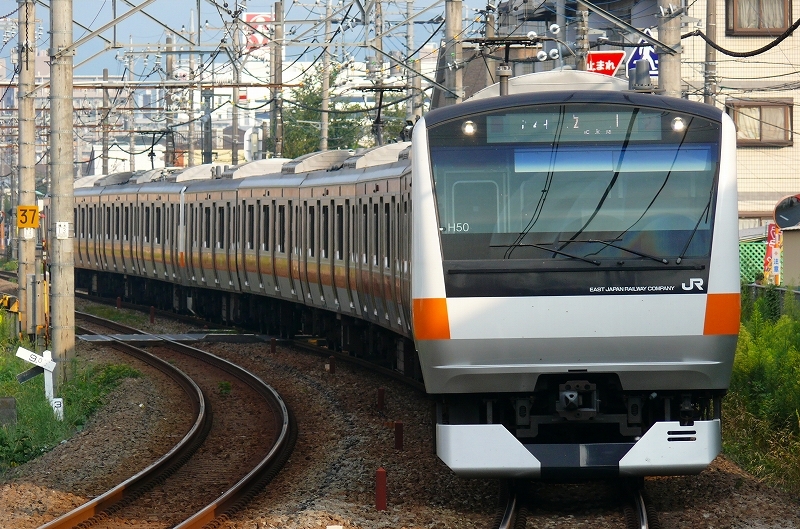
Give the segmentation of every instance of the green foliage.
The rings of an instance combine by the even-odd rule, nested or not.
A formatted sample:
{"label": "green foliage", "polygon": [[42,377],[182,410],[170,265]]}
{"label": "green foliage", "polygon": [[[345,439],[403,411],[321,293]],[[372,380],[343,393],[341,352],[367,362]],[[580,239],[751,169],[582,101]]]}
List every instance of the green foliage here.
{"label": "green foliage", "polygon": [[[324,73],[320,65],[303,78],[300,86],[293,89],[290,102],[285,103],[283,112],[284,130],[283,157],[293,158],[319,150],[322,97],[321,88]],[[377,115],[374,109],[365,110],[363,105],[343,102],[332,98],[329,102],[328,137],[328,149],[353,149],[372,146],[376,143],[372,126]],[[405,123],[405,102],[395,102],[401,97],[391,92],[385,92],[381,117],[383,124],[382,138],[385,144],[397,138]],[[334,67],[329,70],[330,87],[334,87],[341,70]]]}
{"label": "green foliage", "polygon": [[[31,366],[14,356],[19,344],[9,338],[6,325],[0,325],[0,395],[15,397],[17,402],[17,424],[0,428],[0,472],[28,461],[49,450],[82,428],[92,414],[104,403],[106,395],[124,379],[141,375],[130,366],[109,364],[82,369],[75,366],[73,378],[62,386],[60,395],[64,400],[64,421],[56,420],[52,407],[44,395],[44,378],[39,376],[20,385],[14,376]],[[6,313],[0,313],[4,318]]]}
{"label": "green foliage", "polygon": [[231,392],[232,386],[230,382],[228,381],[222,381],[218,383],[218,388],[220,396],[225,397],[229,396]]}
{"label": "green foliage", "polygon": [[800,491],[800,310],[791,289],[784,295],[779,289],[769,287],[761,290],[757,299],[752,299],[745,287],[742,298],[742,320],[730,388],[724,407],[724,447],[726,453],[750,472],[784,488],[795,492]]}
{"label": "green foliage", "polygon": [[149,321],[149,316],[143,313],[127,310],[119,310],[112,306],[98,305],[93,305],[86,308],[86,312],[95,316],[126,325],[139,328],[144,327]]}
{"label": "green foliage", "polygon": [[17,271],[18,267],[17,261],[13,260],[5,260],[0,263],[0,270],[10,272]]}

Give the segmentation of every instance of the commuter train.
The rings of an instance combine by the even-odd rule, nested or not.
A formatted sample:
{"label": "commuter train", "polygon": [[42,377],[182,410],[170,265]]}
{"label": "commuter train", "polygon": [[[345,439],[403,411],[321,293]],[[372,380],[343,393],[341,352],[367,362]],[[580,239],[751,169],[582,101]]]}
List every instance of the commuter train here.
{"label": "commuter train", "polygon": [[685,100],[628,91],[592,73],[567,72],[512,78],[511,95],[479,94],[474,100],[432,111],[415,124],[412,142],[391,144],[361,153],[331,151],[289,160],[265,160],[230,169],[218,179],[202,167],[208,178],[193,180],[174,173],[157,182],[135,183],[127,177],[75,189],[75,284],[92,292],[260,328],[283,336],[318,335],[331,347],[371,359],[422,381],[436,403],[436,453],[453,471],[464,476],[570,479],[698,473],[721,452],[721,400],[728,387],[739,326],[739,293],[735,132],[731,119],[718,108]]}

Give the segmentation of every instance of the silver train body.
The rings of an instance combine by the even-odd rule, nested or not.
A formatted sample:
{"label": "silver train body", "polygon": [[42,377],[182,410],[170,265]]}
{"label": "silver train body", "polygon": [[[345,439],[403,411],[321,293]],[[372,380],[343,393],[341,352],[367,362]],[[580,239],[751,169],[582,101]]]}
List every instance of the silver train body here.
{"label": "silver train body", "polygon": [[254,161],[246,178],[105,185],[75,189],[75,283],[94,292],[138,301],[155,297],[161,307],[194,312],[225,321],[250,323],[283,335],[312,334],[325,338],[330,346],[378,361],[423,382],[437,402],[436,452],[449,467],[463,476],[516,477],[563,480],[595,477],[697,473],[720,452],[721,399],[728,387],[738,331],[739,299],[735,133],[731,120],[717,108],[684,100],[612,90],[546,91],[475,100],[431,112],[415,125],[412,144],[394,144],[357,155],[340,152],[318,153],[280,164]]}

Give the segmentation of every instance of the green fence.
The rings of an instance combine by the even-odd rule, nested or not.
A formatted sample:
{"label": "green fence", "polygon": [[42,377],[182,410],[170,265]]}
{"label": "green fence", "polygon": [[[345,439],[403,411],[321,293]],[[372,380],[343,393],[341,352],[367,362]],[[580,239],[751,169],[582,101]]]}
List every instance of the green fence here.
{"label": "green fence", "polygon": [[740,270],[740,275],[741,281],[749,284],[754,282],[756,274],[763,271],[764,261],[766,250],[766,241],[757,241],[755,242],[743,242],[739,244]]}

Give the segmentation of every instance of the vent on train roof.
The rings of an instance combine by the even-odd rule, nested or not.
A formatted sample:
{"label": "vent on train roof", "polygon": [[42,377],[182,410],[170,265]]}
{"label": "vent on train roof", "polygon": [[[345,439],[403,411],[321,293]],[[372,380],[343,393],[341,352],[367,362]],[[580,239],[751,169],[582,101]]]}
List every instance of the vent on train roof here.
{"label": "vent on train roof", "polygon": [[281,174],[294,174],[313,171],[328,170],[335,166],[340,164],[354,153],[350,150],[333,150],[307,154],[292,160],[284,164],[281,170]]}
{"label": "vent on train roof", "polygon": [[372,148],[360,153],[353,155],[343,162],[343,168],[352,169],[364,168],[393,163],[401,159],[406,159],[408,158],[400,158],[400,154],[409,149],[411,142],[399,142]]}

